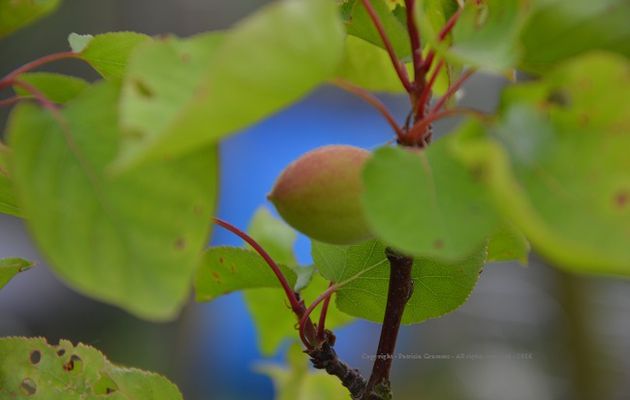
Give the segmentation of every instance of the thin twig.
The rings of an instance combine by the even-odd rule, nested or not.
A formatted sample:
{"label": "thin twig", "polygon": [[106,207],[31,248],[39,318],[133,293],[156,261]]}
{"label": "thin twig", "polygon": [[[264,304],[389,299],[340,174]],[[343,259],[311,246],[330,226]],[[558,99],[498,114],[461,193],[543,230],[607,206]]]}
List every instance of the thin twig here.
{"label": "thin twig", "polygon": [[221,219],[215,217],[213,219],[214,223],[224,228],[238,236],[250,245],[265,261],[273,271],[285,292],[286,295],[294,312],[302,314],[300,302],[297,297],[286,278],[274,260],[253,238],[243,231],[231,224]]}
{"label": "thin twig", "polygon": [[14,80],[21,74],[24,73],[48,63],[64,59],[77,58],[78,54],[71,51],[61,52],[48,55],[35,60],[21,66],[8,74],[0,80],[0,90],[12,85]]}
{"label": "thin twig", "polygon": [[[301,317],[300,322],[299,320],[300,332],[304,330],[305,323],[309,318],[312,313],[317,307],[321,303],[331,296],[337,288],[337,285],[331,284],[326,291],[323,292],[306,310]],[[315,347],[317,344],[310,343],[311,346]]]}
{"label": "thin twig", "polygon": [[384,104],[378,98],[368,91],[347,81],[337,78],[330,81],[333,84],[344,90],[345,90],[359,97],[375,108],[376,110],[380,112],[390,125],[395,132],[398,139],[400,139],[404,136],[404,132],[398,124],[393,116]]}
{"label": "thin twig", "polygon": [[441,59],[439,63],[436,66],[426,85],[424,87],[421,93],[417,102],[417,110],[416,114],[420,118],[424,117],[426,104],[427,103],[432,92],[433,88],[438,76],[445,64],[445,60]]}
{"label": "thin twig", "polygon": [[11,106],[17,103],[22,100],[26,100],[34,98],[31,96],[16,96],[18,95],[8,98],[0,100],[0,107],[6,107]]}
{"label": "thin twig", "polygon": [[[320,341],[324,338],[325,334],[325,327],[329,305],[332,298],[332,291],[330,295],[325,298],[321,309],[319,321],[317,327],[317,337]],[[329,289],[335,284],[330,281]]]}
{"label": "thin twig", "polygon": [[407,28],[409,35],[411,47],[413,67],[414,67],[414,85],[416,89],[419,87],[420,82],[422,82],[423,75],[421,70],[422,66],[422,48],[420,34],[415,20],[415,16],[414,12],[415,8],[415,0],[405,0]]}
{"label": "thin twig", "polygon": [[[462,12],[462,8],[459,8],[449,19],[442,28],[438,34],[438,38],[437,39],[438,43],[443,41],[452,30],[456,24]],[[424,62],[423,68],[426,72],[431,68],[435,55],[435,49],[431,49],[428,54]]]}
{"label": "thin twig", "polygon": [[368,13],[390,57],[392,63],[403,86],[408,93],[412,93],[413,88],[409,79],[406,68],[398,58],[387,34],[377,13],[370,2],[370,0],[362,0],[363,5]]}
{"label": "thin twig", "polygon": [[450,97],[456,93],[466,80],[472,76],[476,71],[475,69],[469,69],[460,76],[460,78],[450,86],[446,92],[440,98],[432,109],[430,114],[433,114],[440,110],[446,103],[450,98]]}

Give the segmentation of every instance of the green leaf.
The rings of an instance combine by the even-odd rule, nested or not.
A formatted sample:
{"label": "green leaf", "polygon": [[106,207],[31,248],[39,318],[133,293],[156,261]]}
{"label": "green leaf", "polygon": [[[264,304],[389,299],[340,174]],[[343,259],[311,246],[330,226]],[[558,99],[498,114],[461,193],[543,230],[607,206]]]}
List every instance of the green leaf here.
{"label": "green leaf", "polygon": [[[440,54],[446,57],[449,62],[461,65],[467,65],[496,72],[504,72],[516,65],[519,60],[519,36],[528,16],[528,0],[489,0],[481,2],[470,0],[465,3],[464,8],[460,17],[452,32],[452,42],[447,41],[438,43],[437,38],[438,29],[426,30],[426,40],[432,43]],[[427,20],[421,17],[420,21]]]}
{"label": "green leaf", "polygon": [[[386,243],[409,254],[449,261],[461,260],[478,249],[497,228],[499,220],[486,189],[467,168],[453,157],[449,148],[451,141],[448,137],[437,141],[423,151],[386,147],[376,150],[364,169],[364,211],[374,233]],[[471,124],[461,129],[475,129]]]}
{"label": "green leaf", "polygon": [[555,64],[583,52],[594,49],[614,51],[630,57],[630,25],[628,21],[630,14],[630,3],[626,0],[536,0],[534,10],[521,35],[521,40],[524,51],[520,67],[531,72],[542,73]]}
{"label": "green leaf", "polygon": [[497,207],[523,231],[536,249],[552,262],[571,271],[605,274],[630,275],[630,230],[630,159],[627,154],[630,143],[630,106],[626,98],[630,88],[628,79],[629,63],[623,56],[592,52],[558,67],[540,83],[530,83],[516,88],[517,95],[510,90],[504,95],[502,119],[488,134],[469,139],[459,146],[458,155],[473,168],[479,171],[493,193]]}
{"label": "green leaf", "polygon": [[5,258],[0,260],[0,289],[7,285],[9,281],[15,277],[18,273],[23,272],[29,269],[33,266],[32,262],[19,258]]}
{"label": "green leaf", "polygon": [[55,271],[69,284],[86,295],[117,305],[143,318],[162,320],[172,318],[187,299],[193,275],[208,234],[210,218],[216,202],[217,168],[216,148],[206,148],[179,159],[165,160],[160,164],[137,169],[130,173],[114,177],[103,172],[116,154],[120,133],[117,128],[118,90],[112,85],[103,83],[90,88],[55,115],[26,103],[14,109],[9,124],[9,138],[13,149],[12,168],[21,206],[28,217],[27,221],[37,243]]}
{"label": "green leaf", "polygon": [[0,38],[4,37],[21,28],[53,12],[60,4],[60,0],[0,0]]}
{"label": "green leaf", "polygon": [[[384,0],[369,0],[375,10],[396,53],[399,58],[405,58],[409,56],[411,52],[411,48],[406,27],[395,15]],[[383,42],[368,13],[361,0],[354,2],[351,13],[346,22],[346,30],[349,35],[355,36],[380,47],[384,48]]]}
{"label": "green leaf", "polygon": [[[293,250],[297,235],[294,230],[281,220],[272,216],[266,208],[262,207],[255,213],[247,232],[270,254],[275,261],[293,267],[293,271],[298,275],[296,289],[307,303],[314,300],[327,289],[328,283],[319,274],[314,272],[312,267],[298,267]],[[263,355],[272,356],[286,339],[295,338],[297,333],[295,328],[296,316],[286,308],[286,294],[279,288],[248,289],[244,293],[245,301],[255,323],[259,348]],[[338,311],[332,304],[328,312],[326,325],[330,330],[350,322],[352,318]]]}
{"label": "green leaf", "polygon": [[73,52],[78,53],[82,52],[86,48],[89,43],[95,36],[88,34],[79,34],[72,32],[68,37],[68,42]]}
{"label": "green leaf", "polygon": [[[88,82],[82,79],[70,76],[60,74],[45,72],[20,73],[20,80],[28,83],[36,88],[47,98],[53,102],[59,104],[63,104],[76,97],[89,86]],[[31,93],[18,86],[14,86],[15,93],[22,96],[27,96]]]}
{"label": "green leaf", "polygon": [[[385,246],[374,240],[357,245],[349,246],[336,246],[313,241],[312,250],[313,258],[318,269],[325,278],[336,283],[339,288],[336,293],[336,304],[340,310],[350,315],[376,322],[382,323],[386,304],[390,268],[385,253]],[[475,286],[486,259],[486,247],[475,251],[471,256],[459,262],[453,263],[444,263],[425,258],[415,258],[412,270],[412,277],[414,284],[413,293],[405,309],[402,321],[406,324],[420,323],[427,319],[441,316],[456,309],[466,301]]]}
{"label": "green leaf", "polygon": [[343,42],[343,30],[333,2],[316,0],[283,0],[271,4],[245,20],[226,33],[192,99],[181,106],[181,110],[173,121],[158,131],[144,129],[141,135],[128,135],[123,143],[117,164],[119,168],[127,167],[140,161],[176,156],[217,140],[249,125],[293,103],[334,74],[342,52]]}
{"label": "green leaf", "polygon": [[530,249],[530,245],[524,235],[511,226],[504,224],[495,234],[490,237],[488,244],[488,253],[487,262],[495,262],[517,260],[523,265],[528,265],[528,256]]}
{"label": "green leaf", "polygon": [[336,378],[322,371],[309,372],[308,360],[303,353],[299,345],[295,344],[289,348],[287,355],[287,367],[283,367],[275,364],[268,363],[256,365],[256,370],[260,373],[269,376],[273,381],[275,389],[275,400],[302,400],[335,399],[341,398],[347,395],[347,391]]}
{"label": "green leaf", "polygon": [[404,88],[400,82],[386,51],[366,41],[353,36],[347,36],[346,41],[345,52],[336,73],[337,77],[362,87],[368,90],[395,93],[399,93],[404,92]]}
{"label": "green leaf", "polygon": [[29,400],[71,400],[107,398],[113,400],[179,400],[183,398],[176,386],[165,378],[157,374],[131,368],[119,367],[113,364],[99,351],[82,343],[75,346],[67,340],[61,340],[57,346],[49,345],[44,338],[26,338],[10,337],[0,339],[0,397],[4,399]]}
{"label": "green leaf", "polygon": [[17,201],[13,182],[9,173],[9,163],[10,149],[0,142],[0,213],[17,216],[21,216],[21,214]]}
{"label": "green leaf", "polygon": [[207,33],[184,40],[171,37],[158,41],[148,41],[139,46],[130,59],[123,85],[121,105],[121,124],[125,132],[124,142],[128,147],[136,143],[141,144],[145,137],[153,137],[163,135],[182,113],[187,103],[193,99],[211,60],[223,36],[221,33]]}
{"label": "green leaf", "polygon": [[[111,32],[97,35],[89,40],[77,40],[76,36],[72,36],[73,40],[70,44],[73,48],[80,49],[78,53],[78,57],[90,64],[94,69],[106,79],[118,81],[122,79],[129,58],[135,47],[142,43],[150,40],[149,36],[133,32]],[[79,36],[88,36],[86,35],[76,35]]]}
{"label": "green leaf", "polygon": [[[195,280],[196,296],[196,301],[210,301],[219,296],[240,290],[251,288],[278,287],[280,286],[277,278],[271,269],[261,256],[250,250],[233,247],[212,247],[206,251],[197,272]],[[292,286],[296,280],[296,275],[290,268],[280,265],[280,269]]]}

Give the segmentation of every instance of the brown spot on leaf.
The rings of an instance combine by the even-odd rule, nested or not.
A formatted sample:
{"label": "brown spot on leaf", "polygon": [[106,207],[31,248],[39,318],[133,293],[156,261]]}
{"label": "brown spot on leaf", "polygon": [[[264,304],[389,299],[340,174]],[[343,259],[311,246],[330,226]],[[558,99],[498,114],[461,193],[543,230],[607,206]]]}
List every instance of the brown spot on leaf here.
{"label": "brown spot on leaf", "polygon": [[186,246],[186,242],[185,239],[180,237],[181,238],[177,238],[174,244],[176,250],[184,250]]}
{"label": "brown spot on leaf", "polygon": [[212,271],[211,274],[214,280],[219,283],[221,282],[221,277],[219,273],[215,271]]}
{"label": "brown spot on leaf", "polygon": [[193,207],[193,213],[198,216],[201,216],[203,214],[204,208],[204,207],[200,205],[196,205],[194,206]]}
{"label": "brown spot on leaf", "polygon": [[31,396],[35,394],[37,390],[37,386],[33,380],[29,378],[25,378],[22,382],[20,386],[21,391],[27,396]]}
{"label": "brown spot on leaf", "polygon": [[156,95],[155,94],[151,88],[144,82],[140,80],[134,80],[133,83],[138,93],[143,97],[148,99],[153,97]]}
{"label": "brown spot on leaf", "polygon": [[41,360],[41,353],[39,350],[35,350],[30,353],[30,362],[35,365],[38,364]]}
{"label": "brown spot on leaf", "polygon": [[630,201],[630,193],[626,191],[621,191],[616,194],[614,198],[614,202],[615,206],[621,209],[625,208],[629,203]]}
{"label": "brown spot on leaf", "polygon": [[566,107],[570,105],[571,101],[570,102],[570,97],[566,92],[559,90],[555,90],[550,93],[547,97],[547,101],[552,104],[554,104],[561,107]]}
{"label": "brown spot on leaf", "polygon": [[60,357],[64,355],[65,353],[65,349],[60,349],[57,351],[57,355]]}
{"label": "brown spot on leaf", "polygon": [[110,394],[115,392],[117,390],[114,388],[108,388],[110,387],[106,388],[106,391],[105,389],[106,394]]}
{"label": "brown spot on leaf", "polygon": [[185,53],[181,54],[181,59],[183,63],[189,63],[191,59],[191,55],[188,53]]}
{"label": "brown spot on leaf", "polygon": [[63,365],[63,369],[68,372],[74,370],[75,366],[76,363],[81,361],[81,358],[76,355],[72,355],[69,361]]}
{"label": "brown spot on leaf", "polygon": [[219,263],[223,264],[224,262],[224,261],[223,257],[220,257],[219,259]]}
{"label": "brown spot on leaf", "polygon": [[444,243],[442,239],[438,239],[433,242],[433,247],[436,249],[442,249],[444,247]]}

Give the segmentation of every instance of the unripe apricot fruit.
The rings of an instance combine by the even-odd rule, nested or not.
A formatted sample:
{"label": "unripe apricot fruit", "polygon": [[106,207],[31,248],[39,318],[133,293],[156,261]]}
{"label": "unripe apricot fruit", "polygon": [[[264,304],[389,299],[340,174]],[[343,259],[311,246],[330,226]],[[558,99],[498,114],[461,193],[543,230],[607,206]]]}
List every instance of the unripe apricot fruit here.
{"label": "unripe apricot fruit", "polygon": [[363,214],[361,203],[362,181],[362,170],[365,163],[370,156],[370,152],[356,147],[344,145],[329,145],[308,152],[292,163],[282,172],[268,198],[273,203],[284,220],[295,229],[316,240],[328,243],[344,245],[356,243],[370,238],[371,234]]}

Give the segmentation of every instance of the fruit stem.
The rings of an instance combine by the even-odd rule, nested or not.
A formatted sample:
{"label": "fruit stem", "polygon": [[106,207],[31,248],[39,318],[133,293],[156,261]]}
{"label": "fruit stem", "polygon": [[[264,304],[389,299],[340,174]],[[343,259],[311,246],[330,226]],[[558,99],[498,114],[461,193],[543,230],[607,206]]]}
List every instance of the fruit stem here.
{"label": "fruit stem", "polygon": [[363,400],[383,399],[391,398],[391,393],[389,377],[398,335],[405,307],[413,292],[413,281],[411,275],[413,258],[401,254],[390,248],[386,248],[386,255],[390,264],[390,275],[386,307],[378,348],[371,375],[363,395]]}
{"label": "fruit stem", "polygon": [[408,93],[413,93],[413,87],[409,79],[406,68],[398,58],[387,34],[378,15],[369,0],[362,0],[362,3],[370,17],[389,55],[395,70],[403,86]]}
{"label": "fruit stem", "polygon": [[390,125],[395,132],[398,139],[401,140],[405,135],[402,129],[398,124],[393,116],[387,108],[378,98],[368,91],[362,88],[344,80],[336,78],[336,79],[331,80],[331,83],[361,98],[380,112]]}
{"label": "fruit stem", "polygon": [[1,90],[14,84],[15,80],[19,75],[23,73],[39,67],[48,63],[64,59],[77,58],[78,54],[71,51],[67,51],[65,52],[55,53],[42,57],[23,65],[9,73],[5,77],[0,80],[0,90]]}

